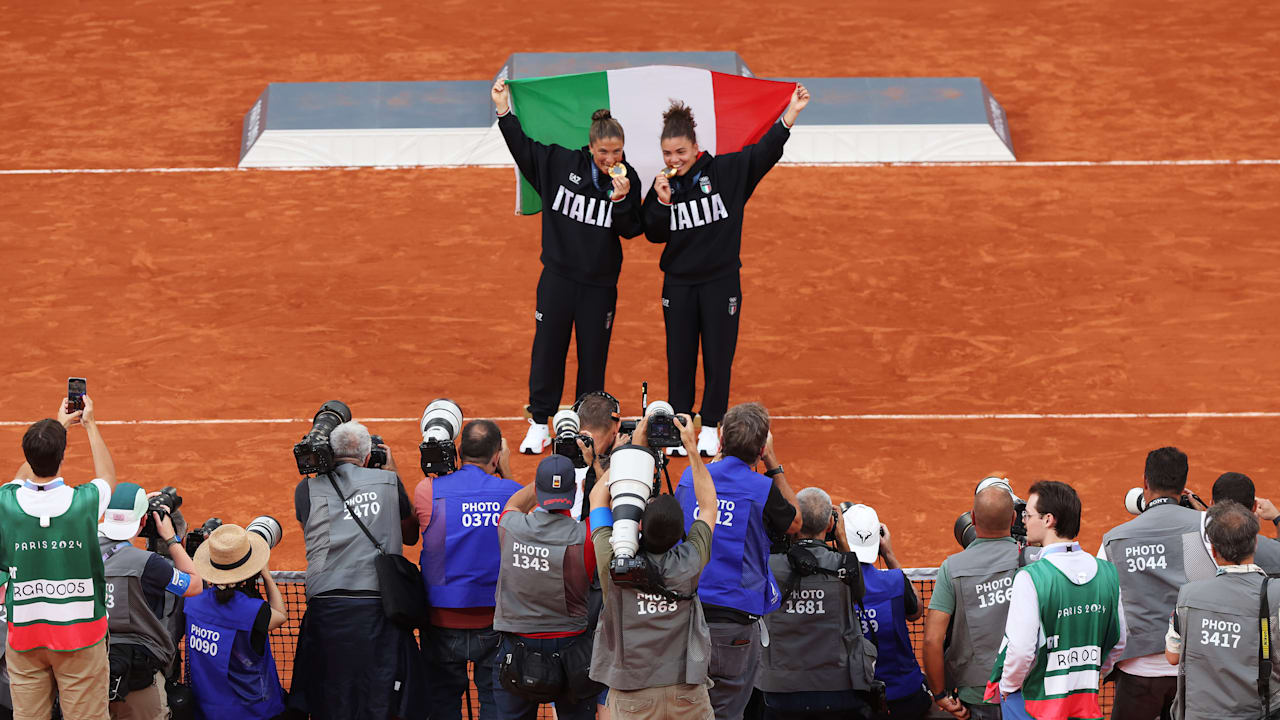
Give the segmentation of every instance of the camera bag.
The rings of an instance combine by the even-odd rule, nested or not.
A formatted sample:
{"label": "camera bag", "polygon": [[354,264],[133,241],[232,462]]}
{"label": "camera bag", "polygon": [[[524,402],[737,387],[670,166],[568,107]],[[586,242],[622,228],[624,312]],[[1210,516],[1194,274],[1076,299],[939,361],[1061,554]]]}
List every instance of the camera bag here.
{"label": "camera bag", "polygon": [[[378,553],[374,561],[384,612],[387,618],[397,626],[410,632],[428,625],[428,601],[419,568],[401,554],[388,554],[361,520],[356,512],[349,513],[361,530],[374,545]],[[335,491],[345,504],[349,501],[339,488],[335,479],[331,473],[325,473]]]}
{"label": "camera bag", "polygon": [[551,702],[564,694],[566,683],[566,673],[560,652],[546,653],[529,649],[523,641],[512,639],[511,651],[500,657],[499,681],[505,690],[533,702],[542,703]]}
{"label": "camera bag", "polygon": [[155,684],[155,674],[161,669],[159,661],[143,647],[137,645],[120,643],[109,646],[109,701],[114,702],[124,700],[130,692],[141,690]]}

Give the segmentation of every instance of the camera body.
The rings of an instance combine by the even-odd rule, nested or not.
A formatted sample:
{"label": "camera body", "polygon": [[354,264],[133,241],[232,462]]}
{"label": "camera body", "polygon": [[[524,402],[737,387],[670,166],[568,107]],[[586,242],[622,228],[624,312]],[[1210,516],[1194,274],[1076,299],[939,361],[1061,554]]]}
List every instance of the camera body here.
{"label": "camera body", "polygon": [[444,397],[432,401],[424,411],[420,424],[423,439],[419,447],[420,453],[420,467],[424,475],[440,476],[454,472],[457,467],[458,453],[454,441],[463,426],[463,417],[460,406]]}
{"label": "camera body", "polygon": [[200,545],[208,538],[211,533],[223,524],[222,519],[215,517],[210,517],[200,528],[189,531],[184,541],[184,545],[189,556],[193,556]]}
{"label": "camera body", "polygon": [[381,469],[388,463],[388,452],[381,447],[385,443],[382,437],[378,435],[370,435],[371,445],[370,456],[366,464],[366,468]]}
{"label": "camera body", "polygon": [[294,447],[294,455],[299,473],[303,475],[319,474],[331,471],[335,465],[335,458],[329,439],[332,430],[340,424],[351,421],[352,417],[349,407],[340,401],[333,400],[324,403],[313,419],[313,424],[310,430]]}
{"label": "camera body", "polygon": [[183,500],[174,487],[166,486],[156,495],[149,498],[147,513],[137,537],[155,540],[160,539],[159,532],[153,513],[158,513],[162,518],[167,517],[182,506]]}
{"label": "camera body", "polygon": [[664,401],[654,401],[648,406],[645,420],[646,424],[646,438],[648,447],[654,449],[679,447],[683,445],[674,410],[670,404]]}
{"label": "camera body", "polygon": [[[1139,515],[1149,507],[1142,487],[1133,487],[1127,493],[1124,501],[1126,510],[1133,515]],[[1189,509],[1197,509],[1193,501],[1202,505],[1208,505],[1197,494],[1186,489],[1179,499],[1178,504]]]}
{"label": "camera body", "polygon": [[555,434],[553,440],[553,453],[567,457],[572,460],[575,468],[587,468],[587,463],[577,442],[581,440],[584,446],[593,447],[593,437],[580,433],[580,418],[574,410],[567,409],[557,412],[553,419],[552,426]]}

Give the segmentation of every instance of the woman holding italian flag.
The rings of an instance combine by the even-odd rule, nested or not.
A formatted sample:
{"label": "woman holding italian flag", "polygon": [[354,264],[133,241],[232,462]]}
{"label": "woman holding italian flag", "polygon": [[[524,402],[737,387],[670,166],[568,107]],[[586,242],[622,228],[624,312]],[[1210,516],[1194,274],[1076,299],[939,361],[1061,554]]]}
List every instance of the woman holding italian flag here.
{"label": "woman holding italian flag", "polygon": [[[666,244],[659,262],[665,276],[662,296],[668,366],[668,399],[677,413],[691,413],[694,397],[698,349],[701,342],[705,385],[700,413],[702,422],[698,443],[699,455],[714,456],[720,451],[717,428],[728,407],[731,369],[736,347],[742,299],[739,269],[744,206],[761,180],[778,161],[799,113],[807,106],[810,96],[805,86],[796,84],[787,109],[758,142],[736,151],[715,156],[699,148],[693,111],[683,102],[673,101],[663,116],[661,147],[664,165],[643,203],[644,233],[650,242]],[[683,448],[668,448],[668,453],[684,455]]]}

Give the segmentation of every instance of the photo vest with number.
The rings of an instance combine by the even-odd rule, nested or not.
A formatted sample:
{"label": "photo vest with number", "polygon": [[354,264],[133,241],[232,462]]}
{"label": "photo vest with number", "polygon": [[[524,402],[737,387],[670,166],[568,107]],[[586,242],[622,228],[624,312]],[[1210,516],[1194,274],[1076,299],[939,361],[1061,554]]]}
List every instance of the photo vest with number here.
{"label": "photo vest with number", "polygon": [[[1119,584],[1116,567],[1110,562],[1093,558],[1098,568],[1095,576],[1082,584],[1076,585],[1058,568],[1046,559],[1039,560],[1023,569],[1028,573],[1037,593],[1039,621],[1044,642],[1037,647],[1035,660],[1020,689],[1028,714],[1041,720],[1064,720],[1070,718],[1103,718],[1098,700],[1101,667],[1119,639],[1120,630],[1118,612]],[[985,698],[989,702],[1000,702],[999,684],[1004,671],[1007,643],[1002,642],[989,677]]]}
{"label": "photo vest with number", "polygon": [[251,645],[251,633],[264,602],[236,591],[227,603],[219,603],[212,588],[186,600],[187,657],[190,668],[190,686],[196,698],[196,715],[207,720],[266,720],[284,712],[284,695],[269,641],[262,656],[255,653]]}
{"label": "photo vest with number", "polygon": [[[868,690],[874,678],[877,653],[875,646],[863,634],[848,585],[838,577],[816,573],[801,578],[795,592],[783,600],[780,609],[764,617],[770,643],[763,648],[755,686],[763,692],[779,692]],[[820,567],[835,571],[843,567],[843,554],[816,543],[810,549]],[[782,588],[791,588],[794,570],[783,553],[769,557],[773,572]]]}
{"label": "photo vest with number", "polygon": [[1117,568],[1124,600],[1127,639],[1121,660],[1163,653],[1168,622],[1180,587],[1188,581],[1213,577],[1217,569],[1204,544],[1201,533],[1201,513],[1172,503],[1150,507],[1139,516],[1105,533],[1102,541],[1107,557]]}
{"label": "photo vest with number", "polygon": [[587,525],[564,515],[536,510],[528,513],[513,511],[504,513],[500,521],[501,563],[497,586],[497,599],[493,626],[495,630],[520,634],[540,633],[581,632],[587,628],[586,579],[584,548],[587,537]]}
{"label": "photo vest with number", "polygon": [[[682,684],[702,685],[706,683],[710,651],[710,634],[699,599],[678,601],[611,583],[594,639],[590,678],[613,689],[626,691]],[[702,566],[701,558],[695,547],[687,543],[677,545],[662,555],[643,553],[657,569],[667,589],[683,594],[696,594]]]}
{"label": "photo vest with number", "polygon": [[29,516],[21,509],[16,493],[23,485],[10,483],[0,487],[0,516],[7,518],[3,529],[0,555],[6,559],[10,574],[5,600],[8,617],[8,643],[16,652],[44,648],[56,651],[71,651],[91,646],[103,640],[107,631],[104,567],[97,540],[98,487],[92,483],[76,487],[69,507],[62,515],[50,518],[49,527],[41,527],[40,518]]}
{"label": "photo vest with number", "polygon": [[176,648],[165,625],[147,603],[141,581],[148,562],[154,553],[134,547],[130,543],[99,536],[100,550],[105,557],[106,601],[108,616],[109,643],[112,647],[123,644],[137,645],[144,648],[164,666],[171,662],[176,652]]}
{"label": "photo vest with number", "polygon": [[1005,628],[1013,579],[1019,567],[1019,549],[1017,543],[1009,538],[992,542],[973,543],[966,550],[946,558],[946,563],[956,603],[952,619],[950,642],[944,653],[948,686],[963,687],[985,686]]}
{"label": "photo vest with number", "polygon": [[[1178,693],[1174,705],[1175,717],[1185,720],[1253,720],[1260,716],[1261,704],[1258,689],[1260,642],[1260,598],[1263,575],[1256,572],[1241,573],[1231,572],[1206,580],[1189,582],[1181,589],[1177,601],[1176,626],[1183,640],[1178,673]],[[1271,657],[1273,664],[1270,685],[1272,710],[1280,709],[1280,650],[1276,645],[1277,608],[1280,603],[1280,580],[1272,579],[1268,588],[1271,629]]]}
{"label": "photo vest with number", "polygon": [[499,553],[498,520],[507,501],[521,486],[516,482],[487,474],[479,466],[467,464],[455,472],[437,478],[432,482],[433,500],[430,523],[422,531],[423,543],[419,564],[431,607],[452,608],[493,607],[500,563]]}
{"label": "photo vest with number", "polygon": [[397,474],[384,470],[363,468],[350,463],[338,464],[332,473],[344,497],[339,497],[325,475],[319,475],[308,480],[310,511],[304,526],[304,537],[307,558],[306,595],[309,599],[321,593],[334,590],[379,592],[379,586],[374,564],[378,551],[350,514],[355,512],[388,554],[402,554],[402,539]]}
{"label": "photo vest with number", "polygon": [[[699,581],[699,596],[703,604],[724,607],[759,616],[766,615],[780,607],[780,591],[769,565],[770,542],[764,528],[763,511],[773,484],[771,479],[755,471],[736,456],[705,465],[714,480],[718,501],[718,509],[709,562]],[[698,514],[691,470],[686,469],[674,494],[684,512],[686,533]]]}
{"label": "photo vest with number", "polygon": [[905,698],[921,689],[924,677],[911,644],[905,614],[905,576],[902,570],[883,570],[864,562],[861,566],[866,588],[862,606],[859,610],[862,633],[875,643],[878,652],[875,670],[875,677],[885,683],[887,699],[894,700]]}

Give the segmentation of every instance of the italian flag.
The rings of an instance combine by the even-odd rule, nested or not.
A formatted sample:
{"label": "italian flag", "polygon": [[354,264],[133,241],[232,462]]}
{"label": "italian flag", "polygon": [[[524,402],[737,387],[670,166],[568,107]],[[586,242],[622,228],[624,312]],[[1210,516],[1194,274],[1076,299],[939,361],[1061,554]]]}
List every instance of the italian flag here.
{"label": "italian flag", "polygon": [[[663,164],[659,139],[662,128],[662,115],[673,99],[685,102],[693,111],[699,148],[718,154],[733,152],[759,140],[787,107],[796,84],[762,80],[689,67],[660,65],[509,81],[512,106],[527,136],[545,144],[557,144],[574,150],[587,144],[591,113],[607,107],[623,127],[626,136],[625,151],[627,160],[641,176],[630,180],[647,189]],[[534,214],[541,211],[541,197],[517,169],[517,214]]]}

